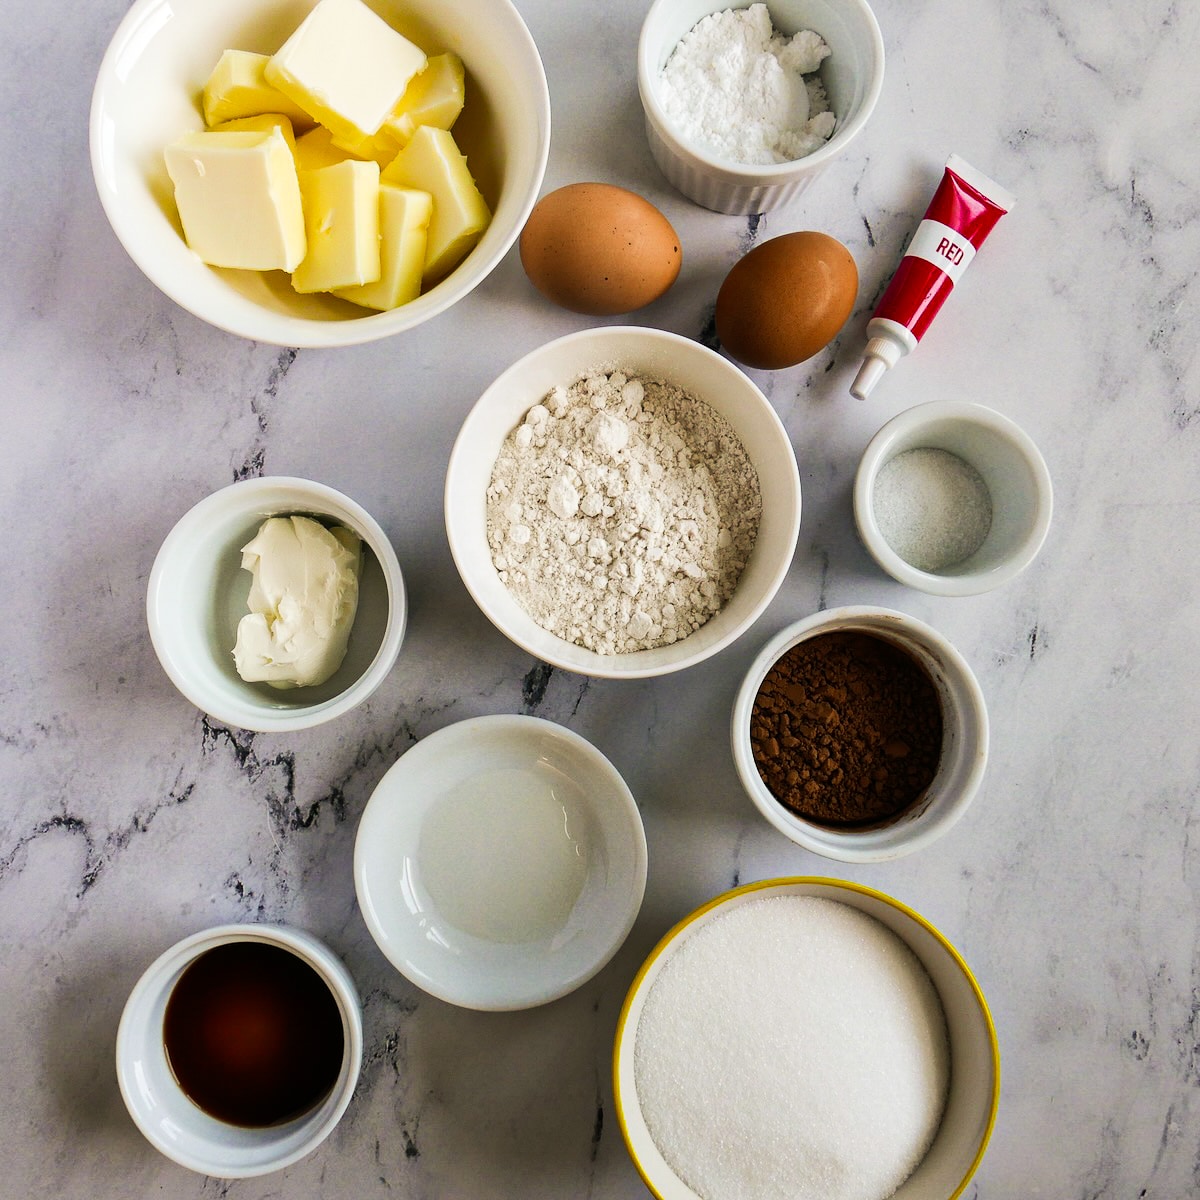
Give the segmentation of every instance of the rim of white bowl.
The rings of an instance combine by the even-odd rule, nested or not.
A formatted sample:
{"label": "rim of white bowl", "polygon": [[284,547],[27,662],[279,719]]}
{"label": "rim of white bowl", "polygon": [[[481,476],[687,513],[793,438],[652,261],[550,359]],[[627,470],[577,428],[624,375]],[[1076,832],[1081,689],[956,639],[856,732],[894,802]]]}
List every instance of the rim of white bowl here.
{"label": "rim of white bowl", "polygon": [[[844,606],[822,611],[788,625],[767,642],[748,668],[736,696],[731,715],[730,740],[737,774],[747,794],[763,817],[779,832],[807,850],[833,860],[856,863],[888,861],[914,853],[945,835],[967,810],[978,791],[986,769],[989,744],[989,720],[984,695],[970,666],[953,644],[930,625],[900,611],[874,606]],[[787,650],[802,640],[839,629],[855,630],[894,640],[897,634],[906,635],[938,663],[965,711],[967,722],[959,737],[968,740],[969,757],[953,795],[946,800],[944,791],[915,817],[865,832],[828,830],[790,812],[765,784],[754,760],[749,731],[754,699],[769,670]]]}
{"label": "rim of white bowl", "polygon": [[[118,1026],[115,1053],[118,1087],[129,1115],[148,1142],[168,1158],[190,1170],[220,1178],[250,1178],[280,1170],[308,1155],[329,1136],[344,1114],[354,1094],[361,1069],[363,1042],[361,1003],[352,975],[332,950],[312,934],[275,923],[230,923],[195,932],[167,948],[142,973],[126,1000]],[[345,1040],[342,1069],[328,1096],[338,1095],[335,1105],[316,1129],[294,1150],[251,1166],[231,1166],[221,1161],[218,1153],[209,1159],[187,1153],[174,1143],[161,1137],[137,1099],[136,1038],[147,1033],[140,1021],[142,1007],[173,986],[172,980],[204,953],[217,946],[244,942],[263,942],[295,953],[323,979],[334,997],[341,1013]],[[205,1113],[205,1121],[216,1121]]]}
{"label": "rim of white bowl", "polygon": [[[353,870],[358,908],[377,948],[398,972],[423,991],[445,1002],[476,1011],[517,1011],[542,1006],[577,990],[602,970],[624,944],[641,910],[648,873],[648,849],[640,810],[622,774],[599,748],[574,730],[547,719],[523,714],[487,714],[451,723],[424,737],[403,753],[375,787],[364,809],[354,847]],[[501,729],[505,727],[536,731],[563,741],[579,751],[610,782],[613,799],[619,803],[633,834],[634,886],[621,924],[613,928],[611,941],[595,961],[552,984],[486,1000],[440,984],[418,968],[391,943],[372,905],[363,901],[373,860],[383,852],[391,863],[396,847],[383,851],[363,839],[372,805],[390,802],[383,786],[389,774],[403,770],[404,758],[420,750],[420,757],[436,754],[443,745],[485,729]]]}
{"label": "rim of white bowl", "polygon": [[[717,654],[747,632],[772,601],[792,565],[801,522],[802,500],[799,472],[790,438],[775,408],[748,375],[719,353],[686,336],[651,327],[619,325],[587,328],[553,339],[524,355],[493,380],[468,412],[452,447],[445,478],[444,515],[447,537],[458,574],[477,606],[492,625],[517,647],[554,667],[593,678],[612,679],[638,679],[661,676],[689,668]],[[703,650],[680,657],[679,661],[646,665],[621,665],[622,658],[630,662],[639,656],[686,646],[686,637],[668,647],[626,655],[601,655],[555,637],[575,658],[550,653],[518,632],[506,627],[493,611],[489,600],[478,592],[464,566],[476,557],[474,549],[462,540],[453,514],[453,489],[466,468],[461,465],[475,424],[481,420],[491,395],[524,372],[531,361],[552,350],[576,343],[599,342],[630,335],[647,343],[662,342],[681,347],[710,363],[721,376],[754,395],[761,404],[763,416],[782,445],[788,448],[787,498],[791,514],[787,536],[791,549],[775,568],[759,600],[741,622]],[[609,360],[619,367],[619,355],[600,353],[586,358],[581,370]]]}
{"label": "rim of white bowl", "polygon": [[[882,426],[867,445],[856,472],[853,491],[853,506],[859,537],[877,564],[897,581],[924,593],[949,597],[979,595],[1006,584],[1030,566],[1040,552],[1048,534],[1053,514],[1053,486],[1045,460],[1030,436],[1008,416],[976,402],[948,400],[926,402],[902,411]],[[878,474],[899,439],[910,437],[926,426],[945,420],[954,420],[988,429],[1010,442],[1020,454],[1031,474],[1036,501],[1035,519],[1016,552],[990,570],[960,574],[941,574],[922,570],[905,561],[887,542],[874,516],[874,486]]]}
{"label": "rim of white bowl", "polygon": [[[540,193],[548,161],[551,125],[551,108],[547,78],[537,45],[512,0],[491,0],[494,6],[505,10],[514,21],[514,33],[529,56],[520,68],[536,80],[537,108],[530,116],[539,131],[534,171],[526,184],[511,231],[495,242],[483,258],[476,259],[479,247],[456,269],[427,293],[396,309],[337,320],[324,320],[278,313],[255,307],[248,310],[253,317],[241,327],[222,314],[220,305],[195,304],[175,285],[155,254],[141,251],[134,224],[106,183],[103,158],[106,93],[120,82],[121,64],[130,47],[145,37],[148,14],[158,7],[170,9],[172,0],[135,0],[118,25],[103,56],[93,88],[89,114],[89,154],[96,191],[113,232],[133,262],[154,286],[188,313],[229,334],[266,344],[307,349],[357,346],[408,331],[437,316],[470,293],[490,275],[516,241]],[[470,263],[472,282],[455,284],[455,277]]]}
{"label": "rim of white bowl", "polygon": [[[637,81],[642,103],[663,140],[672,146],[677,154],[689,157],[730,181],[767,186],[788,181],[795,172],[798,164],[803,164],[805,172],[815,172],[844,149],[860,132],[872,114],[882,91],[885,66],[885,48],[881,30],[873,10],[865,0],[843,0],[846,5],[858,11],[868,29],[872,50],[873,68],[861,105],[849,123],[837,129],[825,145],[800,159],[773,164],[747,164],[713,154],[703,147],[682,138],[660,104],[653,82],[659,75],[657,63],[652,60],[652,50],[647,30],[658,10],[672,6],[678,0],[654,0],[643,21],[639,38],[637,57]],[[745,0],[735,7],[748,7],[754,0]]]}
{"label": "rim of white bowl", "polygon": [[[328,485],[294,476],[263,476],[232,483],[201,499],[176,522],[160,546],[151,569],[146,597],[146,618],[152,644],[163,669],[179,692],[202,712],[227,725],[263,733],[299,731],[335,719],[365,701],[380,686],[396,662],[407,626],[407,600],[402,571],[392,543],[378,522],[356,501]],[[186,543],[193,530],[203,525],[209,514],[222,507],[233,493],[250,500],[264,492],[293,488],[314,499],[314,511],[322,511],[321,505],[344,509],[353,519],[378,562],[388,590],[388,614],[383,637],[373,659],[362,675],[336,696],[316,704],[278,709],[244,703],[221,703],[198,688],[177,661],[159,605],[169,561],[175,548]]]}

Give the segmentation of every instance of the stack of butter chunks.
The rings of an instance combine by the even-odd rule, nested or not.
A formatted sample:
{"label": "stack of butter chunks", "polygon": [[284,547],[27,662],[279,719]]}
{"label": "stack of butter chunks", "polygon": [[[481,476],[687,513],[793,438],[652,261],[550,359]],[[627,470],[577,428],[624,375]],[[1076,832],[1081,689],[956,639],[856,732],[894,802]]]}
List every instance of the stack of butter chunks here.
{"label": "stack of butter chunks", "polygon": [[464,104],[464,69],[453,52],[429,56],[358,0],[321,0],[274,56],[229,49],[222,56],[202,92],[206,130],[185,134],[166,148],[165,157],[186,241],[202,261],[217,267],[288,272],[298,293],[329,292],[372,310],[388,310],[410,301],[446,276],[477,242],[492,216],[450,131]]}

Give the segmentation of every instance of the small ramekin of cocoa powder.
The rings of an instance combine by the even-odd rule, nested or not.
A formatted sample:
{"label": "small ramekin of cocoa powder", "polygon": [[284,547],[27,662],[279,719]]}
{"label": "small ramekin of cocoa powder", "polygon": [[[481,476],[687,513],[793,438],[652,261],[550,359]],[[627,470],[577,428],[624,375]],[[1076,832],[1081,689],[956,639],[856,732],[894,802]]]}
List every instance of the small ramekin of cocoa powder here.
{"label": "small ramekin of cocoa powder", "polygon": [[736,767],[744,787],[766,820],[793,841],[823,856],[844,861],[880,861],[909,854],[944,834],[968,806],[982,780],[988,749],[988,719],[982,692],[965,658],[935,629],[898,611],[873,607],[843,607],[822,612],[785,628],[764,647],[747,673],[733,708],[731,736]]}

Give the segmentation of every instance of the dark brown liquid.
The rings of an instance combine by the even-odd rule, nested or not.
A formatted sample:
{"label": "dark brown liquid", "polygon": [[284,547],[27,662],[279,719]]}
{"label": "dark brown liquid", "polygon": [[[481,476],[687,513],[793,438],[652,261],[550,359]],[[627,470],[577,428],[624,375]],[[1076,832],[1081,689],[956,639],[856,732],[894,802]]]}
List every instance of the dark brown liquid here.
{"label": "dark brown liquid", "polygon": [[201,955],[182,973],[169,998],[164,1015],[163,1038],[169,1064],[182,1089],[200,1108],[219,1120],[245,1127],[270,1126],[303,1114],[325,1098],[337,1080],[343,1060],[344,1036],[340,1011],[331,989],[315,970],[294,953],[262,942],[250,941],[221,945]]}

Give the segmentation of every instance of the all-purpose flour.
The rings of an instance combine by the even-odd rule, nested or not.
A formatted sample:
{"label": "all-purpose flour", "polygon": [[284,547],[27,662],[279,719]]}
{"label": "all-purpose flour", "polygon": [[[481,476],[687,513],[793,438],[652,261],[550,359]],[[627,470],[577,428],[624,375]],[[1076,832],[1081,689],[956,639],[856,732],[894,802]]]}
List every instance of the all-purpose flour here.
{"label": "all-purpose flour", "polygon": [[530,410],[502,446],[487,490],[487,534],[495,567],[510,592],[540,626],[566,640],[603,654],[626,653],[674,643],[707,622],[729,600],[753,547],[762,509],[757,473],[729,423],[706,404],[673,385],[612,371],[588,374],[567,387],[558,387]]}
{"label": "all-purpose flour", "polygon": [[709,14],[682,38],[665,65],[659,81],[659,99],[671,124],[684,139],[705,146],[717,155],[746,164],[772,164],[802,158],[824,144],[834,131],[836,120],[816,71],[831,51],[821,37],[812,31],[801,31],[789,39],[774,30],[766,4],[756,3],[745,9],[733,9]]}

